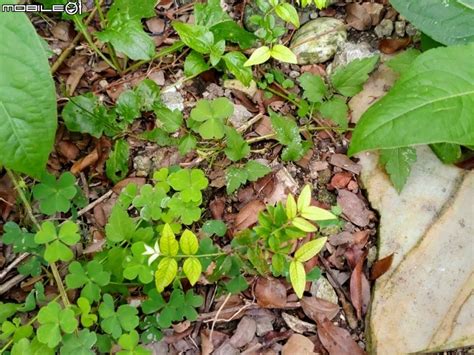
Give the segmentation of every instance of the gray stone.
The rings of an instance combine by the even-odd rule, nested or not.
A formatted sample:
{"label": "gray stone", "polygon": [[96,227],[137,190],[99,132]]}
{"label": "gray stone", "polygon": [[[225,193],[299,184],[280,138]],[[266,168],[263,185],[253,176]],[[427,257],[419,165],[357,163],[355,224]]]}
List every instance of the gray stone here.
{"label": "gray stone", "polygon": [[259,337],[263,336],[267,333],[274,330],[273,325],[273,321],[271,317],[263,316],[258,316],[260,317],[255,317],[256,325],[256,333]]}
{"label": "gray stone", "polygon": [[379,25],[377,25],[374,29],[375,34],[380,38],[392,36],[391,35],[393,31],[394,27],[393,21],[388,19],[385,19],[381,21]]}
{"label": "gray stone", "polygon": [[410,23],[406,25],[406,34],[411,37],[417,35],[418,31],[416,27]]}
{"label": "gray stone", "polygon": [[405,36],[406,22],[404,21],[396,21],[395,24],[395,32],[398,37],[403,37]]}
{"label": "gray stone", "polygon": [[234,104],[234,111],[232,115],[229,119],[229,120],[233,126],[237,129],[244,125],[252,116],[253,118],[253,114],[246,109],[243,105],[238,104]]}
{"label": "gray stone", "polygon": [[359,59],[370,57],[378,53],[378,51],[374,51],[370,45],[366,42],[356,43],[350,42],[346,42],[336,54],[330,66],[330,72],[333,72],[336,68],[340,66],[344,66],[348,64],[354,60]]}
{"label": "gray stone", "polygon": [[180,92],[177,90],[176,86],[168,86],[163,89],[161,93],[161,98],[164,105],[171,110],[175,110],[183,111],[184,109],[184,99]]}
{"label": "gray stone", "polygon": [[223,343],[218,349],[213,352],[213,355],[238,355],[241,353],[227,341],[228,342]]}
{"label": "gray stone", "polygon": [[417,158],[407,183],[399,196],[386,175],[379,167],[374,153],[361,153],[362,179],[368,191],[370,203],[380,214],[379,259],[394,253],[393,263],[389,271],[376,281],[370,316],[370,330],[371,348],[374,353],[392,354],[419,352],[423,353],[470,345],[474,345],[474,319],[472,312],[474,305],[474,261],[473,257],[474,213],[474,172],[468,172],[441,163],[427,147],[419,147],[417,151]]}
{"label": "gray stone", "polygon": [[299,29],[295,34],[291,43],[290,47],[298,59],[298,64],[315,64],[324,62],[332,58],[338,49],[345,43],[347,36],[346,28],[343,22],[337,19],[328,17],[322,17],[308,22]]}
{"label": "gray stone", "polygon": [[322,275],[317,281],[313,281],[311,285],[310,292],[313,296],[323,299],[334,304],[338,304],[338,298],[336,293],[334,289],[327,279]]}
{"label": "gray stone", "polygon": [[133,160],[133,164],[136,176],[139,177],[144,177],[148,176],[152,166],[152,162],[150,158],[147,156],[137,155],[139,156],[135,156]]}

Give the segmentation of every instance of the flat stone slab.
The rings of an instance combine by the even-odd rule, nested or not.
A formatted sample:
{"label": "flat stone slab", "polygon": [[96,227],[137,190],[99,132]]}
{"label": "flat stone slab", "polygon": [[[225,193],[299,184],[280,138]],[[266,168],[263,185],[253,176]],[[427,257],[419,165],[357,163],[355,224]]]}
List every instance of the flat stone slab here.
{"label": "flat stone slab", "polygon": [[474,345],[474,177],[474,173],[442,164],[428,147],[418,147],[417,152],[418,158],[406,185],[399,196],[385,172],[378,166],[377,153],[363,153],[359,156],[362,167],[361,177],[367,191],[369,200],[380,215],[379,246],[379,259],[394,253],[393,263],[389,271],[376,281],[371,307],[368,334],[370,352],[380,354],[395,354],[434,351]]}

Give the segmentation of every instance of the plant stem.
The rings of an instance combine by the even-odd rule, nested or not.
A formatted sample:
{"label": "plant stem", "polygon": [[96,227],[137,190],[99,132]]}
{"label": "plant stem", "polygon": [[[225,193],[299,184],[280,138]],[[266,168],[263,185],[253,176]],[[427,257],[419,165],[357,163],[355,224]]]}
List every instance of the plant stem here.
{"label": "plant stem", "polygon": [[179,50],[185,46],[183,42],[181,41],[177,41],[170,46],[163,49],[159,51],[149,60],[143,60],[135,63],[129,67],[124,70],[123,73],[125,74],[131,71],[133,71],[137,69],[142,65],[155,60],[166,55],[171,54]]}
{"label": "plant stem", "polygon": [[[12,171],[8,169],[6,169],[8,175],[17,191],[20,198],[26,210],[28,216],[37,229],[39,231],[41,227],[38,221],[34,215],[30,204],[24,193],[22,188],[19,183],[16,177]],[[69,300],[65,291],[64,285],[61,278],[57,267],[55,263],[50,263],[51,269],[60,294],[64,304],[64,306],[68,306],[70,304]]]}
{"label": "plant stem", "polygon": [[[100,0],[94,0],[97,11],[99,15],[101,28],[103,29],[104,28],[106,23],[106,19],[103,12],[101,7],[102,5]],[[110,43],[107,43],[108,52],[109,52],[112,61],[115,66],[120,69],[121,67],[117,59],[116,53],[114,49]]]}

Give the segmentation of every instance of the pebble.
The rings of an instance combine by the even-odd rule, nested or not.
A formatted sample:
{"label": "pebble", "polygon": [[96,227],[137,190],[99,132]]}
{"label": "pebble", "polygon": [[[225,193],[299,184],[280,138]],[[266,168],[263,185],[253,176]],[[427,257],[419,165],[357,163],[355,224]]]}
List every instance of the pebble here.
{"label": "pebble", "polygon": [[234,111],[232,115],[229,119],[232,125],[237,129],[244,125],[252,116],[253,118],[253,114],[246,109],[243,105],[235,104],[234,105]]}
{"label": "pebble", "polygon": [[376,54],[376,51],[373,50],[369,43],[365,42],[357,43],[350,42],[346,42],[341,49],[336,54],[333,61],[330,66],[330,71],[328,68],[328,72],[333,72],[336,68],[341,66],[345,66],[354,60],[359,59],[370,57]]}
{"label": "pebble", "polygon": [[392,21],[388,19],[385,19],[380,22],[380,24],[375,27],[374,31],[375,33],[379,38],[388,37],[392,34],[394,27],[393,21]]}
{"label": "pebble", "polygon": [[317,281],[313,281],[311,285],[310,292],[313,296],[323,299],[334,304],[338,304],[338,298],[336,293],[334,289],[327,279],[322,275]]}
{"label": "pebble", "polygon": [[134,169],[137,177],[147,177],[151,169],[152,163],[150,157],[138,155],[134,157],[133,162]]}
{"label": "pebble", "polygon": [[406,27],[406,33],[407,35],[413,37],[411,36],[415,36],[418,32],[418,31],[414,25],[410,24],[409,23]]}
{"label": "pebble", "polygon": [[175,86],[168,86],[163,89],[161,93],[161,98],[164,105],[171,110],[175,110],[183,111],[184,109],[184,99],[180,92],[177,90]]}
{"label": "pebble", "polygon": [[395,32],[398,37],[403,37],[405,36],[406,22],[404,21],[396,21],[395,24]]}

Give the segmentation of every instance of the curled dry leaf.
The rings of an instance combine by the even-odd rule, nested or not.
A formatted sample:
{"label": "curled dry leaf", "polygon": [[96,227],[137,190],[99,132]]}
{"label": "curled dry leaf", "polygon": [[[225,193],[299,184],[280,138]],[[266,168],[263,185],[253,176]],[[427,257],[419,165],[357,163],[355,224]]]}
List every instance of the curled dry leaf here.
{"label": "curled dry leaf", "polygon": [[296,317],[291,315],[284,312],[283,311],[282,316],[282,317],[285,322],[290,329],[297,333],[303,334],[304,333],[316,333],[316,325],[303,321]]}
{"label": "curled dry leaf", "polygon": [[80,152],[79,148],[73,143],[72,142],[63,140],[63,141],[58,142],[56,146],[57,152],[62,156],[68,160],[75,160],[79,156]]}
{"label": "curled dry leaf", "polygon": [[352,178],[352,174],[348,172],[339,172],[334,175],[331,180],[330,184],[333,188],[337,189],[341,189],[346,187],[348,185]]}
{"label": "curled dry leaf", "polygon": [[378,278],[386,272],[388,271],[393,261],[394,254],[393,253],[381,259],[376,261],[372,267],[370,277],[371,280],[374,280]]}
{"label": "curled dry leaf", "polygon": [[95,164],[98,160],[99,159],[99,155],[96,148],[93,151],[86,156],[75,163],[73,165],[70,170],[72,174],[76,175],[77,174],[85,169],[90,166]]}
{"label": "curled dry leaf", "polygon": [[257,300],[258,305],[264,308],[281,308],[285,306],[287,301],[287,296],[286,287],[282,283],[282,282],[276,279],[268,279],[263,277],[259,277],[256,283],[255,288],[255,296]]}
{"label": "curled dry leaf", "polygon": [[366,313],[367,309],[370,299],[370,285],[363,271],[363,264],[365,260],[366,254],[365,254],[361,257],[360,257],[351,275],[350,284],[350,291],[351,301],[356,311],[357,316],[359,320],[362,319],[362,315]]}
{"label": "curled dry leaf", "polygon": [[329,162],[331,165],[339,167],[345,170],[353,173],[359,175],[361,171],[362,167],[361,165],[356,163],[350,159],[350,158],[343,154],[334,154],[330,157]]}
{"label": "curled dry leaf", "polygon": [[365,354],[365,353],[352,338],[348,331],[340,327],[334,325],[331,321],[323,317],[318,320],[318,326],[317,331],[319,339],[330,355],[350,354],[353,355],[361,355]]}
{"label": "curled dry leaf", "polygon": [[392,39],[388,38],[382,39],[379,44],[379,49],[382,53],[387,54],[391,54],[396,52],[407,47],[411,42],[411,39],[408,37],[404,38]]}
{"label": "curled dry leaf", "polygon": [[304,297],[301,301],[301,305],[304,312],[307,316],[317,322],[317,317],[324,316],[330,320],[331,320],[338,314],[340,309],[338,305],[320,298],[316,297]]}
{"label": "curled dry leaf", "polygon": [[252,226],[257,222],[259,212],[265,209],[265,204],[258,200],[253,200],[244,206],[238,213],[235,219],[235,230],[239,231],[243,230]]}

